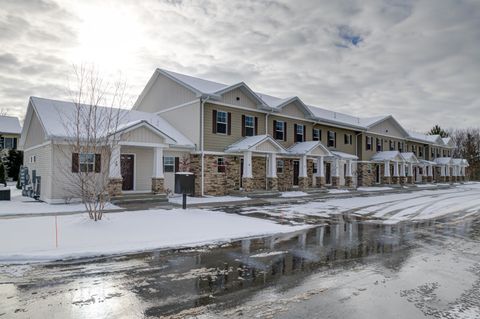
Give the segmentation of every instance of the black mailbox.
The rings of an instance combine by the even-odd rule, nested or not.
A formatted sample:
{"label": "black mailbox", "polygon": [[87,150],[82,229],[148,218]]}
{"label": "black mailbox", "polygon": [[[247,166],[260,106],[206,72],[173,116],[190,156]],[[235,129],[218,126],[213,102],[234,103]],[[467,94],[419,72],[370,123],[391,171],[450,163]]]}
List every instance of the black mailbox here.
{"label": "black mailbox", "polygon": [[186,194],[191,195],[193,196],[195,192],[195,177],[193,173],[187,172],[178,172],[176,173],[175,174],[175,193],[180,194]]}

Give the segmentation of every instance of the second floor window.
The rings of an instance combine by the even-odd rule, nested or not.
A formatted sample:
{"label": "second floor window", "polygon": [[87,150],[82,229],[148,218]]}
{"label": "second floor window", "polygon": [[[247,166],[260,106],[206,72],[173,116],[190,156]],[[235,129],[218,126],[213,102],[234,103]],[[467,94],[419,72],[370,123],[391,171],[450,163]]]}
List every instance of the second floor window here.
{"label": "second floor window", "polygon": [[372,150],[372,137],[368,136],[366,138],[366,150]]}
{"label": "second floor window", "polygon": [[5,137],[1,137],[0,140],[0,149],[16,149],[17,144],[16,142],[16,138]]}
{"label": "second floor window", "polygon": [[312,137],[313,141],[320,141],[321,139],[321,133],[320,129],[313,129],[312,133]]}
{"label": "second floor window", "polygon": [[304,135],[305,136],[304,132],[305,132],[305,125],[295,124],[295,142],[301,142],[305,141]]}
{"label": "second floor window", "polygon": [[435,150],[433,147],[431,150],[431,157],[432,159],[435,158]]}
{"label": "second floor window", "polygon": [[274,135],[275,139],[280,140],[286,140],[286,123],[283,121],[274,121]]}
{"label": "second floor window", "polygon": [[419,152],[419,156],[422,157],[423,157],[423,146],[421,146],[418,148]]}
{"label": "second floor window", "polygon": [[328,136],[327,146],[330,147],[336,147],[336,132],[332,131],[328,131],[327,137]]}
{"label": "second floor window", "polygon": [[344,134],[344,144],[352,145],[353,143],[353,138],[351,134]]}
{"label": "second floor window", "polygon": [[256,119],[254,116],[244,115],[243,118],[243,136],[252,136],[256,135]]}
{"label": "second floor window", "polygon": [[398,142],[398,150],[399,152],[403,152],[404,143],[402,142]]}
{"label": "second floor window", "polygon": [[378,138],[376,138],[376,151],[379,152],[383,150],[383,143],[382,139]]}
{"label": "second floor window", "polygon": [[395,150],[395,141],[390,140],[389,143],[389,150],[391,151]]}
{"label": "second floor window", "polygon": [[227,117],[227,112],[221,111],[217,111],[216,122],[216,131],[217,133],[226,134],[227,132],[227,124],[228,126]]}
{"label": "second floor window", "polygon": [[416,145],[412,145],[412,151],[416,156],[417,154],[417,149]]}

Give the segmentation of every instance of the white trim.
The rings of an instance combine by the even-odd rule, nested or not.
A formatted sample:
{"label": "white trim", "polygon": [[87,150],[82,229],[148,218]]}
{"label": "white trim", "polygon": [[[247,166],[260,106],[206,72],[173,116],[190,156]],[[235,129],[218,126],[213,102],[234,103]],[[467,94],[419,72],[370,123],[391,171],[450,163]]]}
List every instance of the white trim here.
{"label": "white trim", "polygon": [[187,106],[188,106],[196,102],[200,102],[200,99],[196,99],[189,102],[188,102],[175,106],[162,110],[155,112],[154,114],[160,115],[160,114],[174,110]]}
{"label": "white trim", "polygon": [[23,152],[26,152],[34,150],[38,148],[44,147],[52,143],[52,141],[47,141],[41,144],[39,144],[35,146],[33,146],[23,150]]}
{"label": "white trim", "polygon": [[146,143],[140,142],[126,141],[122,141],[117,144],[124,146],[129,146],[148,147],[156,147],[165,148],[169,148],[169,146],[168,144],[156,143]]}
{"label": "white trim", "polygon": [[[122,153],[121,151],[120,156],[120,166],[121,164],[121,156],[124,155],[133,155],[134,157],[134,168],[133,185],[133,190],[131,191],[136,191],[136,179],[137,173],[136,175],[137,168],[136,170],[137,166],[136,153]],[[123,182],[123,175],[122,177],[122,184]],[[121,167],[120,169],[120,175],[121,173]],[[123,192],[124,192],[123,188],[122,191]]]}
{"label": "white trim", "polygon": [[116,131],[114,134],[117,135],[117,134],[121,135],[137,129],[141,127],[145,127],[147,128],[155,134],[164,138],[170,140],[170,144],[176,143],[177,141],[149,123],[149,122],[145,120],[144,120],[139,121],[139,122],[125,128]]}

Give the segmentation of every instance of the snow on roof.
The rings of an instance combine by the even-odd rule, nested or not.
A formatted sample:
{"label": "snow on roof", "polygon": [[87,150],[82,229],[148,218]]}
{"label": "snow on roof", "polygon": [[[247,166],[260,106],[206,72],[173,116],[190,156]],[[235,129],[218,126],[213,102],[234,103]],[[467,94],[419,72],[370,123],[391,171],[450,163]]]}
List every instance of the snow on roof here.
{"label": "snow on roof", "polygon": [[268,140],[275,144],[281,151],[282,153],[285,151],[283,147],[274,140],[268,135],[255,135],[257,136],[252,136],[246,137],[234,143],[227,147],[225,151],[228,152],[238,152],[249,151],[262,142]]}
{"label": "snow on roof", "polygon": [[407,131],[410,137],[411,138],[417,140],[418,140],[429,143],[433,143],[439,145],[444,146],[444,142],[442,138],[438,135],[430,135],[416,132],[412,131]]}
{"label": "snow on roof", "polygon": [[436,162],[421,159],[419,162],[423,164],[430,165],[435,165],[438,163],[434,163]]}
{"label": "snow on roof", "polygon": [[[46,135],[51,138],[67,138],[72,135],[69,129],[73,124],[75,116],[75,104],[72,102],[47,99],[36,97],[31,97],[30,100],[37,113],[40,120],[45,130]],[[194,147],[194,143],[176,129],[164,119],[157,114],[124,109],[112,108],[113,112],[118,112],[119,122],[118,127],[124,128],[129,127],[142,121],[148,122],[152,126],[167,136],[176,141],[175,145],[179,146]],[[99,114],[109,112],[110,108],[103,107],[99,107]],[[108,132],[99,132],[100,135]],[[84,105],[82,107],[88,107]]]}
{"label": "snow on roof", "polygon": [[358,157],[354,155],[338,151],[331,151],[332,154],[337,157],[341,159],[350,160],[358,160]]}
{"label": "snow on roof", "polygon": [[382,151],[374,154],[371,159],[373,161],[385,161],[398,159],[402,157],[399,151]]}
{"label": "snow on roof", "polygon": [[159,69],[162,71],[193,88],[198,91],[202,93],[211,94],[226,88],[230,86],[225,84],[220,83],[199,78],[162,69]]}
{"label": "snow on roof", "polygon": [[22,129],[18,118],[17,117],[7,116],[0,116],[0,133],[7,134],[21,134]]}
{"label": "snow on roof", "polygon": [[411,163],[417,163],[419,162],[416,156],[413,152],[402,152],[401,155],[405,160],[406,162]]}
{"label": "snow on roof", "polygon": [[328,154],[330,154],[327,156],[331,156],[331,153],[321,142],[317,141],[307,141],[305,142],[300,142],[296,143],[290,147],[287,151],[292,154],[306,154],[311,151],[315,148],[319,146]]}
{"label": "snow on roof", "polygon": [[452,163],[452,158],[450,157],[439,157],[434,160],[436,164],[443,165],[451,165]]}

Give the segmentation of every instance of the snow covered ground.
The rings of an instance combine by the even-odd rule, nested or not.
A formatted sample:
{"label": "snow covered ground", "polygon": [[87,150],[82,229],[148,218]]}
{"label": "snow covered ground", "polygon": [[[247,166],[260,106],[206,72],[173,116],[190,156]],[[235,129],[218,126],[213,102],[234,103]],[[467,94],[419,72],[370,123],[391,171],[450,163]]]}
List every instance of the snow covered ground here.
{"label": "snow covered ground", "polygon": [[87,214],[66,215],[57,217],[58,229],[58,249],[56,245],[55,216],[49,216],[7,219],[0,220],[0,262],[43,261],[72,257],[93,256],[105,254],[116,254],[141,251],[159,248],[167,248],[187,246],[197,246],[212,243],[225,242],[240,238],[290,232],[304,228],[307,226],[295,226],[281,225],[271,221],[220,212],[199,209],[152,210],[105,214],[103,221],[95,222],[89,220]]}
{"label": "snow covered ground", "polygon": [[302,191],[289,191],[285,192],[282,192],[280,197],[287,198],[299,197],[308,196],[309,194]]}
{"label": "snow covered ground", "polygon": [[[246,201],[251,199],[247,197],[225,196],[219,196],[197,197],[190,197],[190,195],[187,199],[187,204],[194,204],[215,203],[231,202],[242,201]],[[182,204],[182,196],[177,196],[169,198],[169,202],[172,203],[178,204]]]}
{"label": "snow covered ground", "polygon": [[405,220],[416,220],[433,218],[459,212],[466,215],[480,212],[480,183],[457,186],[453,188],[440,190],[424,190],[407,193],[392,194],[363,197],[342,198],[313,201],[303,204],[290,205],[290,204],[243,209],[243,214],[260,213],[287,219],[302,218],[307,216],[324,217],[345,213],[349,213],[383,219],[390,223]]}
{"label": "snow covered ground", "polygon": [[[27,197],[23,197],[21,194],[21,190],[16,189],[15,185],[10,185],[11,193],[11,201],[0,201],[0,216],[11,215],[33,214],[50,213],[73,212],[80,212],[85,211],[85,207],[82,203],[60,204],[50,204],[43,202],[37,201],[34,199]],[[118,207],[109,203],[107,209],[118,209]]]}

